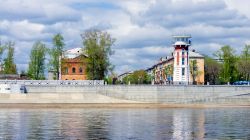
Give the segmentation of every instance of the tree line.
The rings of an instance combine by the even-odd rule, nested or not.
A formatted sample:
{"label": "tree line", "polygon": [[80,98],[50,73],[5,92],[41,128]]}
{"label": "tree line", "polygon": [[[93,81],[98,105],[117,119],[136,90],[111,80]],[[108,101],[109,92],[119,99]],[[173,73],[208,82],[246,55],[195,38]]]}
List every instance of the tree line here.
{"label": "tree line", "polygon": [[[16,64],[14,62],[14,47],[15,43],[10,41],[5,43],[2,43],[0,40],[0,69],[1,67],[0,72],[0,74],[16,74],[17,72]],[[6,57],[4,58],[2,58],[4,53],[6,52]]]}
{"label": "tree line", "polygon": [[[86,61],[86,69],[87,79],[92,80],[102,80],[106,77],[109,72],[113,70],[114,66],[110,62],[109,57],[114,53],[111,47],[114,44],[115,40],[109,33],[97,30],[89,30],[81,35],[84,47],[82,49],[84,54],[87,56]],[[41,80],[45,79],[45,70],[47,69],[53,71],[54,79],[59,79],[61,57],[64,51],[64,47],[65,45],[63,36],[61,34],[57,34],[53,36],[52,42],[53,46],[52,48],[48,48],[44,42],[38,41],[33,44],[30,54],[30,57],[27,72],[21,72],[26,74],[29,79],[37,80]],[[14,61],[14,42],[7,42],[2,45],[0,41],[0,64],[2,64],[2,69],[0,69],[0,74],[17,74],[17,70],[16,65]],[[5,51],[7,51],[7,56],[3,59],[3,65],[2,63],[2,56]],[[48,55],[48,63],[46,63],[46,58]]]}
{"label": "tree line", "polygon": [[213,54],[214,58],[209,57],[205,57],[205,81],[210,83],[211,84],[225,84],[229,82],[232,83],[236,81],[249,81],[250,79],[250,45],[245,45],[245,46],[241,52],[241,53],[237,55],[235,50],[230,46],[227,45],[222,47],[217,51]]}

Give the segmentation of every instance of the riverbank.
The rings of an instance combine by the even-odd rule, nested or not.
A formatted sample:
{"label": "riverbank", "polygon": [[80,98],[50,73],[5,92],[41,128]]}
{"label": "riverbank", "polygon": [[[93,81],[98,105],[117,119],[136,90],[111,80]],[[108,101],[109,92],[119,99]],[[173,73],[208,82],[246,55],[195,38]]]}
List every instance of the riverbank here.
{"label": "riverbank", "polygon": [[2,104],[1,102],[0,107],[1,108],[12,108],[14,109],[19,108],[36,109],[43,108],[48,109],[52,108],[61,109],[83,108],[122,108],[120,109],[125,108],[123,109],[130,108],[139,108],[143,109],[162,108],[198,108],[196,109],[203,108],[242,108],[242,107],[246,108],[250,108],[250,105],[240,105],[220,104],[205,104],[207,105],[201,104],[160,104],[140,103],[111,103],[107,104],[99,103],[91,103],[93,104],[87,103],[82,104],[74,103],[75,104],[65,103],[20,103]]}
{"label": "riverbank", "polygon": [[120,85],[114,86],[110,85],[100,86],[95,86],[87,85],[89,86],[77,85],[30,85],[26,86],[27,94],[20,94],[6,93],[0,94],[0,104],[30,104],[32,105],[54,107],[57,103],[59,108],[65,106],[74,107],[81,106],[79,107],[89,106],[88,103],[95,107],[99,107],[99,105],[108,107],[112,107],[112,105],[120,107],[138,107],[142,106],[143,108],[156,107],[206,107],[229,106],[250,106],[250,86],[233,86],[229,85],[211,86],[178,85],[166,86],[138,85],[139,86],[131,85]]}

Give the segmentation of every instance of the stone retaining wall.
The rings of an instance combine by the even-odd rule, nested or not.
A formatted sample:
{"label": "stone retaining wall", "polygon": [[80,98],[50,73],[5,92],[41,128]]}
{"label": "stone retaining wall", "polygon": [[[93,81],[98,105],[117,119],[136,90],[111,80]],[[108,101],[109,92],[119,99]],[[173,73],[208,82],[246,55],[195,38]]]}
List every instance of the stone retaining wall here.
{"label": "stone retaining wall", "polygon": [[30,93],[35,94],[45,94],[43,93],[60,94],[66,93],[70,94],[74,93],[86,95],[85,94],[91,95],[92,94],[103,95],[114,99],[148,103],[161,103],[168,104],[166,103],[180,104],[178,103],[185,104],[193,104],[197,103],[202,104],[211,104],[215,103],[226,104],[235,104],[250,105],[250,86],[190,86],[157,86],[145,85],[137,86],[129,85],[131,86],[126,85],[122,85],[112,86],[113,85],[105,86],[82,86],[78,85],[72,86],[73,85],[53,86],[46,86],[44,85],[40,86],[33,85],[26,86],[28,94]]}

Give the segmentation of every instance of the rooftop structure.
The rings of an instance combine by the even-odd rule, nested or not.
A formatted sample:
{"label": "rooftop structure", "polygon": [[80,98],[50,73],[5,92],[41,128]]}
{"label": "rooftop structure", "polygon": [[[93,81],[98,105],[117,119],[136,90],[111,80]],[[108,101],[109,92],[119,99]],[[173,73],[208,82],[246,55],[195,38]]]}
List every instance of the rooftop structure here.
{"label": "rooftop structure", "polygon": [[191,36],[189,35],[176,35],[178,36],[173,36],[173,46],[175,49],[173,54],[174,58],[174,65],[173,82],[176,84],[187,84],[190,82],[189,79],[189,72],[190,74],[189,67],[189,48],[191,45]]}
{"label": "rooftop structure", "polygon": [[74,49],[66,50],[67,51],[63,52],[63,56],[61,57],[66,58],[75,58],[83,54],[86,56],[86,54],[84,54],[82,48],[72,48]]}

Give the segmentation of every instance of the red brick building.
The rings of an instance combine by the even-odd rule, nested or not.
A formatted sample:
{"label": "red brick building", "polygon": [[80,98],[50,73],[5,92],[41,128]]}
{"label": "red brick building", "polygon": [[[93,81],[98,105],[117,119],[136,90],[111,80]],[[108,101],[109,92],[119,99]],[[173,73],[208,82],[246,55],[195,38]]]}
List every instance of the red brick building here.
{"label": "red brick building", "polygon": [[69,50],[65,51],[61,59],[61,70],[60,79],[63,80],[85,80],[87,79],[86,70],[86,59],[87,57],[83,52],[81,48],[76,48]]}

